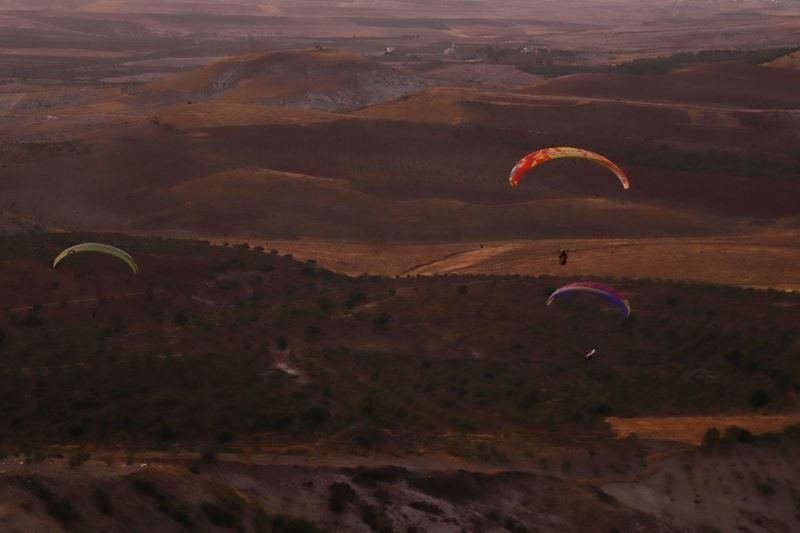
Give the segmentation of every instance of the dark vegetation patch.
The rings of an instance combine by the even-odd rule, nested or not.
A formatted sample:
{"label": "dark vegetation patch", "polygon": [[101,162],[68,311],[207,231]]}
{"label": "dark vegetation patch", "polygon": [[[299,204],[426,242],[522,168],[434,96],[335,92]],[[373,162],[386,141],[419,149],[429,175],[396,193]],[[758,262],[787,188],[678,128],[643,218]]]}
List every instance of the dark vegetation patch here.
{"label": "dark vegetation patch", "polygon": [[[306,263],[242,246],[215,247],[201,242],[132,238],[118,235],[50,234],[0,238],[0,289],[10,296],[0,320],[3,333],[0,367],[0,440],[14,443],[22,434],[32,447],[61,442],[126,444],[159,447],[198,442],[201,450],[219,450],[247,444],[249,439],[267,434],[276,442],[298,442],[338,434],[341,442],[367,449],[400,443],[394,434],[416,439],[448,432],[463,434],[511,430],[559,436],[576,430],[606,432],[603,417],[713,414],[766,408],[775,412],[796,410],[800,381],[800,305],[777,308],[773,303],[800,300],[792,294],[696,284],[617,279],[608,282],[631,296],[635,314],[627,321],[595,300],[576,297],[549,307],[534,304],[565,280],[549,277],[442,276],[407,279],[337,276],[318,267],[312,280],[301,272]],[[115,259],[82,254],[52,272],[48,260],[67,245],[86,241],[110,241],[134,254],[143,270],[135,278]],[[381,483],[407,474],[390,470],[351,472],[355,485]],[[236,288],[217,287],[219,276],[244,279],[255,265],[268,263],[273,270]],[[503,451],[485,445],[475,453],[492,463],[506,463]],[[588,342],[601,348],[597,364],[583,364]],[[19,322],[28,315],[42,321],[34,328]],[[38,303],[37,311],[9,311]],[[216,272],[219,264],[231,266],[223,275]],[[96,302],[74,303],[97,294]],[[75,455],[74,467],[87,458]],[[468,297],[458,291],[469,285]]]}
{"label": "dark vegetation patch", "polygon": [[59,496],[53,493],[49,487],[41,481],[37,479],[30,479],[28,485],[29,488],[45,507],[46,512],[58,521],[63,527],[68,528],[83,521],[80,514],[73,504],[72,500],[67,496]]}
{"label": "dark vegetation patch", "polygon": [[411,476],[408,481],[409,485],[431,496],[453,503],[461,505],[473,500],[481,498],[485,493],[486,476],[461,470],[453,473],[430,473]]}

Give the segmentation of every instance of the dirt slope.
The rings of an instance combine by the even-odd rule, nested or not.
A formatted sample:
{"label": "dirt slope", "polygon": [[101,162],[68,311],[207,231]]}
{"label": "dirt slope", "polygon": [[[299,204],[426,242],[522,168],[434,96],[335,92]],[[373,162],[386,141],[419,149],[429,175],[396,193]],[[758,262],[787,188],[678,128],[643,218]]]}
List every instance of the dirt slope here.
{"label": "dirt slope", "polygon": [[211,97],[227,103],[253,103],[316,109],[326,111],[345,111],[400,97],[423,88],[427,84],[419,79],[373,62],[353,53],[339,50],[311,49],[248,54],[222,60],[195,71],[150,83],[144,87],[145,95],[164,93],[176,95],[186,99],[206,99]]}
{"label": "dirt slope", "polygon": [[538,84],[531,90],[538,94],[557,94],[596,97],[614,97],[650,101],[678,102],[776,109],[800,108],[800,96],[794,88],[800,84],[800,72],[784,69],[776,69],[750,64],[721,63],[691,66],[664,75],[623,75],[591,74],[568,76]]}

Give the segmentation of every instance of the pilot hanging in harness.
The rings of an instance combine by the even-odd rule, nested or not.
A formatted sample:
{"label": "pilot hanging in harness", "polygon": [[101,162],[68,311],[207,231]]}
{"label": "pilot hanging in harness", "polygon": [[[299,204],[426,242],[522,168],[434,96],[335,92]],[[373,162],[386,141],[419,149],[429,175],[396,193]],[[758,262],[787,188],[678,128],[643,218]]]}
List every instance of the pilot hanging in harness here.
{"label": "pilot hanging in harness", "polygon": [[561,250],[559,256],[558,255],[559,261],[559,265],[564,266],[566,265],[568,258],[567,250]]}

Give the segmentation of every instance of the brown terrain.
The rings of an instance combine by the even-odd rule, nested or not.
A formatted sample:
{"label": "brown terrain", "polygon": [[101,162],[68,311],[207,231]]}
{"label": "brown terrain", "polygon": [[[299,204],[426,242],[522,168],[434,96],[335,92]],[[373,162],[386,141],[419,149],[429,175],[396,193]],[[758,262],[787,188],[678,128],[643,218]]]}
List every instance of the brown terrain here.
{"label": "brown terrain", "polygon": [[[0,529],[7,531],[582,531],[795,531],[800,517],[797,297],[800,286],[800,4],[793,2],[528,1],[470,2],[277,0],[263,1],[0,0],[0,306],[0,406]],[[570,302],[555,310],[538,301],[560,283],[602,278],[629,295],[636,312],[629,321]],[[626,192],[608,171],[587,161],[564,160],[537,167],[513,190],[506,181],[513,163],[535,148],[559,145],[584,147],[605,154],[625,169],[633,186]],[[111,259],[78,257],[55,273],[47,265],[56,250],[85,238],[122,244],[138,258],[143,273],[133,279]],[[579,365],[590,341],[601,351],[596,366]],[[563,248],[571,255],[565,267],[555,260]]]}

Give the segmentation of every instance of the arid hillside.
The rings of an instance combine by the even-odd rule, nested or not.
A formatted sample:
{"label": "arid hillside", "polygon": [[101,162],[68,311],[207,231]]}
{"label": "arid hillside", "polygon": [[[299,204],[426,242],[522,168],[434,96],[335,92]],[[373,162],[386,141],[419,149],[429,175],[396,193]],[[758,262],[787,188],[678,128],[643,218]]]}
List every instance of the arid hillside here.
{"label": "arid hillside", "polygon": [[[464,528],[585,531],[590,523],[608,530],[703,531],[715,520],[733,526],[764,523],[787,529],[796,521],[798,342],[796,335],[800,298],[780,292],[625,279],[606,280],[628,296],[635,312],[628,320],[589,295],[544,305],[547,294],[570,278],[505,276],[343,277],[274,250],[108,234],[45,234],[0,238],[0,288],[6,312],[0,318],[0,375],[3,525],[28,531],[87,529],[193,528],[207,532],[236,526],[251,531],[367,531],[379,528],[453,531]],[[132,253],[142,270],[136,277],[115,258],[92,254],[76,254],[52,271],[49,259],[64,246],[82,241],[108,241]],[[595,361],[581,357],[590,346],[599,349]],[[704,449],[695,448],[700,433]]]}
{"label": "arid hillside", "polygon": [[[798,99],[784,88],[795,71],[742,65],[691,68],[656,76],[583,75],[556,79],[521,90],[431,88],[384,103],[362,106],[410,90],[408,75],[374,61],[343,52],[313,49],[239,56],[126,92],[96,92],[89,103],[76,100],[74,91],[38,105],[30,94],[6,150],[6,178],[0,186],[7,208],[52,227],[148,232],[181,232],[215,236],[237,235],[250,238],[322,238],[394,241],[489,241],[531,238],[657,237],[738,233],[798,216],[797,145]],[[623,192],[603,168],[581,161],[551,163],[533,171],[516,191],[507,187],[506,176],[515,161],[533,148],[565,144],[586,147],[608,155],[629,172],[634,187]],[[710,104],[718,74],[748,80],[743,86],[762,85],[758,102],[740,93]],[[361,82],[377,72],[390,91]],[[653,90],[672,84],[669,100]],[[162,108],[155,104],[162,96],[175,103]],[[630,92],[635,83],[644,84],[635,99]],[[6,97],[12,107],[16,93],[9,91]],[[344,114],[330,110],[361,108]]]}
{"label": "arid hillside", "polygon": [[154,93],[164,93],[175,96],[178,100],[214,98],[221,103],[273,105],[282,107],[309,108],[327,111],[346,111],[401,97],[425,87],[425,83],[421,80],[367,60],[356,54],[339,50],[317,49],[246,55],[220,61],[196,71],[149,83],[143,89],[145,97]]}

